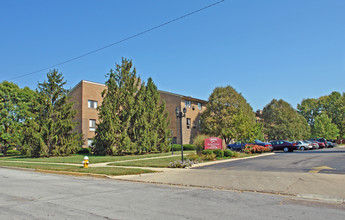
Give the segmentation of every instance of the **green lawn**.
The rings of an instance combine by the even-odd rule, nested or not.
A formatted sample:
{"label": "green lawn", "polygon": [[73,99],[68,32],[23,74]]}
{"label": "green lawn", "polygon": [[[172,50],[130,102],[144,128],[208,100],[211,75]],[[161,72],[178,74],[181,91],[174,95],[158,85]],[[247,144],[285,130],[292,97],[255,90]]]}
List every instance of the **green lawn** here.
{"label": "green lawn", "polygon": [[146,173],[153,173],[154,171],[142,169],[123,168],[113,167],[96,167],[82,168],[82,166],[78,167],[78,166],[59,165],[41,164],[22,163],[12,162],[0,161],[0,166],[12,167],[29,168],[37,170],[41,170],[62,171],[68,172],[89,173],[95,174],[116,175],[130,175]]}
{"label": "green lawn", "polygon": [[[124,166],[143,167],[154,167],[167,168],[171,162],[178,161],[176,160],[181,160],[181,156],[176,156],[172,157],[166,158],[161,158],[145,160],[132,161],[124,162],[118,162],[107,164],[110,166]],[[238,153],[238,158],[249,157],[258,155],[260,154],[252,154]],[[220,159],[218,158],[217,160],[232,159],[230,158],[226,158]],[[210,161],[208,161],[203,161],[200,163],[206,163]],[[184,158],[185,160],[188,158]]]}
{"label": "green lawn", "polygon": [[[64,163],[81,164],[85,155],[72,155],[70,156],[66,156],[64,157],[60,156],[45,158],[29,158],[21,156],[0,157],[0,161],[4,161],[8,160],[17,161],[39,162],[56,163]],[[153,157],[168,156],[172,154],[169,152],[167,153],[158,153],[150,154],[138,155],[116,156],[103,156],[87,155],[89,158],[90,163],[94,163],[111,162],[128,160],[144,158],[151,158]]]}
{"label": "green lawn", "polygon": [[175,157],[163,158],[152,159],[146,160],[132,161],[124,162],[120,162],[108,164],[108,165],[125,166],[144,167],[161,167],[165,168],[169,166],[170,162],[173,162],[177,160],[181,160],[181,156],[173,156]]}

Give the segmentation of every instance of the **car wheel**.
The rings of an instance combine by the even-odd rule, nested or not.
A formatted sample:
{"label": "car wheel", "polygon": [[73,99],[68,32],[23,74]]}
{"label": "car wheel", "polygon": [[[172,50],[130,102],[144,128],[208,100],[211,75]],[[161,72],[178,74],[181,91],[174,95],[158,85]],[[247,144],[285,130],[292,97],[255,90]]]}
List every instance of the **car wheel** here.
{"label": "car wheel", "polygon": [[299,149],[303,151],[305,150],[305,147],[303,146]]}
{"label": "car wheel", "polygon": [[285,152],[289,152],[289,148],[288,147],[284,147],[283,150]]}

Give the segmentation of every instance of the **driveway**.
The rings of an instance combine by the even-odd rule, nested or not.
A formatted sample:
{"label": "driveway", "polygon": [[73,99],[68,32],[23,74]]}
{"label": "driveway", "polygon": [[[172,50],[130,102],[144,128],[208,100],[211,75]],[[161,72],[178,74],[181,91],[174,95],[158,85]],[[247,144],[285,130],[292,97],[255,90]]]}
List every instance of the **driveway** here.
{"label": "driveway", "polygon": [[[296,196],[302,198],[344,203],[345,199],[345,190],[344,186],[345,180],[345,175],[339,173],[343,173],[343,160],[345,148],[337,148],[316,151],[288,153],[278,153],[256,158],[250,158],[243,160],[229,160],[229,162],[218,163],[213,165],[207,165],[191,169],[178,169],[161,173],[112,177],[115,179],[138,182],[199,187],[217,189],[258,192],[288,195]],[[335,169],[334,173],[328,173],[333,170],[326,170],[331,168]]]}
{"label": "driveway", "polygon": [[345,148],[332,148],[316,150],[306,151],[295,151],[291,153],[277,152],[273,156],[255,158],[248,160],[230,161],[225,163],[221,163],[212,165],[199,167],[194,169],[224,170],[251,171],[278,172],[291,172],[314,173],[345,174],[345,165],[344,161],[345,155]]}

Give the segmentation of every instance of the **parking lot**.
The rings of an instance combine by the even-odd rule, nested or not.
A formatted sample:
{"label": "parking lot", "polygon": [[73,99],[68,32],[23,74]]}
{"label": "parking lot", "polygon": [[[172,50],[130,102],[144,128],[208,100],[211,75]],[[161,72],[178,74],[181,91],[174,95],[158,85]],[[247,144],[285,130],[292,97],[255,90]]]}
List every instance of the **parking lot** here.
{"label": "parking lot", "polygon": [[261,171],[284,172],[292,172],[315,173],[324,173],[341,174],[345,174],[345,165],[344,161],[345,153],[345,147],[340,147],[338,148],[330,148],[314,150],[304,151],[296,151],[287,153],[278,151],[273,155],[271,156],[254,158],[250,160],[245,160],[233,161],[195,168],[194,169],[227,170],[236,170]]}

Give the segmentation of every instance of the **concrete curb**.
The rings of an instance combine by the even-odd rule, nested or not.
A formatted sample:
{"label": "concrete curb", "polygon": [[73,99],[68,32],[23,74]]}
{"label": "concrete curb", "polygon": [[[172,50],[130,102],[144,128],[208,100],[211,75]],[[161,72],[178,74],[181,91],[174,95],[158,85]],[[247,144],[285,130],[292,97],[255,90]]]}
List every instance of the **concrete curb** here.
{"label": "concrete curb", "polygon": [[345,204],[345,198],[336,197],[332,197],[319,195],[309,195],[299,194],[295,196],[298,198],[300,198],[310,200],[314,200],[328,202],[343,204]]}
{"label": "concrete curb", "polygon": [[273,152],[271,153],[266,153],[254,156],[245,157],[241,158],[236,158],[221,160],[214,161],[201,163],[195,164],[190,168],[193,168],[205,166],[216,164],[235,161],[241,160],[252,159],[254,158],[268,156],[275,155],[275,153]]}

